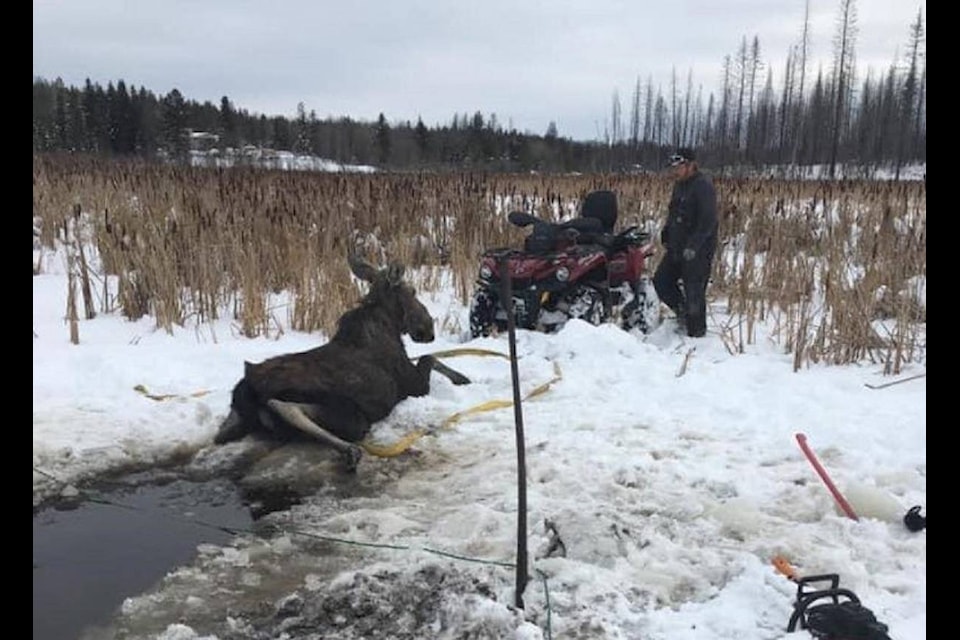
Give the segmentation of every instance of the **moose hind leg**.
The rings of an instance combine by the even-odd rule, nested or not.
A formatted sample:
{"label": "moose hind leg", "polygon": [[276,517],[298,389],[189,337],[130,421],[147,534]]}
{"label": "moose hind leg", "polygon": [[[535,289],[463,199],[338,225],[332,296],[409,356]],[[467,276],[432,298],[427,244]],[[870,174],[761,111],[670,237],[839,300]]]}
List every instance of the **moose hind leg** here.
{"label": "moose hind leg", "polygon": [[348,470],[355,471],[362,454],[360,447],[353,443],[344,440],[316,424],[306,412],[303,404],[271,399],[266,404],[289,425],[325,444],[330,446],[344,455]]}
{"label": "moose hind leg", "polygon": [[235,386],[232,393],[230,412],[219,427],[214,439],[215,444],[223,444],[240,439],[247,435],[257,420],[257,409],[256,400],[250,387],[245,379],[241,379]]}
{"label": "moose hind leg", "polygon": [[220,425],[214,439],[214,443],[220,445],[240,439],[247,435],[250,428],[235,409],[231,409],[229,414]]}

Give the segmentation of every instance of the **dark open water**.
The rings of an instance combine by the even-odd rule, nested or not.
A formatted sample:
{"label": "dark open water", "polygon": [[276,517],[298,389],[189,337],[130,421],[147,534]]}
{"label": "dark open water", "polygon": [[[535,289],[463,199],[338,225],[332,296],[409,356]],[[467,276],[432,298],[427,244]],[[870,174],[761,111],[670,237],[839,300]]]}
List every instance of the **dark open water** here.
{"label": "dark open water", "polygon": [[68,509],[46,508],[34,514],[33,531],[33,640],[78,640],[87,629],[105,624],[127,596],[142,594],[169,572],[191,561],[197,555],[197,546],[202,543],[225,544],[233,534],[203,523],[238,529],[249,529],[253,518],[234,485],[226,481],[194,482],[176,480],[162,485],[152,484],[130,487],[103,487],[90,495],[129,507],[85,501]]}

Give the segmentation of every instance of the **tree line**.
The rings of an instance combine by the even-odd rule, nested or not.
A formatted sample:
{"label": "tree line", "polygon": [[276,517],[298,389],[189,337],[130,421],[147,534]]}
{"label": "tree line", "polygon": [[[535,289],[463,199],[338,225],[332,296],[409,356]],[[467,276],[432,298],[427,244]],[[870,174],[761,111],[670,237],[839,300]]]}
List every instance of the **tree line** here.
{"label": "tree line", "polygon": [[272,149],[394,170],[478,169],[500,171],[620,171],[658,169],[671,149],[684,145],[698,149],[703,163],[717,170],[735,173],[768,166],[799,168],[826,164],[832,177],[838,164],[850,164],[866,169],[900,167],[913,162],[926,162],[926,64],[922,15],[910,27],[905,55],[876,77],[871,74],[858,83],[855,71],[856,14],[854,0],[841,0],[833,66],[810,77],[807,59],[809,32],[806,20],[800,41],[789,50],[781,84],[775,90],[772,70],[764,62],[758,37],[743,38],[737,52],[724,58],[720,91],[704,96],[688,72],[683,89],[674,71],[667,93],[653,83],[636,81],[627,118],[616,90],[602,139],[582,142],[561,136],[552,121],[542,135],[503,127],[494,114],[454,114],[450,122],[427,127],[422,120],[391,123],[382,112],[373,123],[344,116],[320,119],[301,102],[293,118],[252,113],[223,96],[219,105],[187,99],[176,87],[164,96],[118,79],[105,87],[88,79],[82,87],[67,86],[59,79],[33,78],[33,152],[64,152],[186,160],[194,144],[191,133],[214,134],[217,150]]}

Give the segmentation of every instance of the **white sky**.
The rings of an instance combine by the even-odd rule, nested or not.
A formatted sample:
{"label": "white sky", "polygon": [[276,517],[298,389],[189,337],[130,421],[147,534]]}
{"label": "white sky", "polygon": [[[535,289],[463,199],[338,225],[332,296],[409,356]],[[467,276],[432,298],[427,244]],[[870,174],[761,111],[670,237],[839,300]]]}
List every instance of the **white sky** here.
{"label": "white sky", "polygon": [[[423,0],[399,3],[307,1],[268,3],[251,1],[153,2],[36,0],[33,4],[33,75],[82,87],[86,77],[104,86],[119,79],[162,95],[177,87],[188,99],[218,103],[225,94],[239,107],[253,112],[294,117],[299,101],[322,118],[345,116],[372,122],[382,111],[390,122],[423,120],[429,125],[451,122],[453,114],[494,113],[502,125],[541,134],[553,120],[563,136],[579,139],[602,139],[616,90],[626,119],[636,81],[652,79],[667,94],[674,69],[682,92],[690,72],[695,88],[702,85],[705,97],[719,87],[724,56],[735,56],[743,38],[759,37],[762,58],[773,72],[775,85],[782,81],[788,49],[800,40],[805,0],[682,0],[675,2],[598,0],[588,3],[565,0],[493,0],[471,4]],[[926,5],[922,0],[855,0],[857,19],[856,53],[862,71],[884,72],[904,50],[911,26],[920,10],[926,26]],[[810,0],[811,73],[822,63],[828,70],[840,2],[836,0]]]}
{"label": "white sky", "polygon": [[[531,571],[548,576],[551,628],[557,638],[594,624],[599,638],[665,640],[793,640],[785,631],[796,588],[771,568],[773,554],[784,554],[802,574],[839,573],[842,587],[852,589],[899,640],[926,639],[926,532],[910,533],[900,520],[911,505],[926,506],[925,377],[874,391],[864,384],[888,382],[878,365],[792,369],[791,360],[763,328],[743,355],[730,355],[717,331],[726,318],[719,303],[712,305],[707,337],[679,339],[666,325],[647,337],[573,321],[557,336],[520,332],[517,337],[518,367],[524,393],[552,378],[558,366],[561,377],[545,394],[522,403],[526,440]],[[69,483],[132,462],[157,462],[184,448],[201,459],[248,446],[245,441],[214,449],[210,444],[245,362],[314,347],[325,338],[286,330],[277,338],[240,338],[229,320],[165,333],[147,319],[133,323],[109,314],[79,324],[80,343],[72,346],[64,319],[66,283],[63,255],[46,253],[44,274],[33,277],[33,466]],[[417,442],[418,458],[363,458],[357,477],[380,477],[384,492],[314,508],[309,502],[289,516],[301,530],[363,542],[407,546],[414,552],[374,552],[375,563],[354,566],[341,577],[385,567],[405,575],[433,562],[493,581],[497,599],[455,606],[463,624],[509,630],[517,640],[543,640],[547,594],[533,577],[524,594],[528,621],[512,616],[514,571],[445,559],[415,550],[434,549],[462,556],[512,563],[516,548],[516,459],[512,408],[472,415]],[[508,362],[496,357],[465,356],[446,360],[474,381],[459,388],[435,374],[430,395],[405,401],[370,434],[380,442],[392,442],[416,426],[440,424],[446,417],[492,399],[512,399]],[[438,320],[439,338],[431,345],[408,344],[411,355],[463,345],[509,353],[506,336],[468,341],[456,326],[465,327],[467,310],[443,289],[422,297]],[[802,432],[861,518],[857,522],[842,515],[794,439]],[[182,602],[214,590],[200,574],[182,571],[174,598]],[[256,554],[206,549],[206,556],[257,573]],[[540,558],[546,542],[545,518],[555,523],[567,550],[566,558]],[[283,538],[266,543],[270,563],[300,567]],[[124,610],[162,616],[162,600],[133,598]],[[189,622],[172,616],[166,640],[197,638]],[[53,489],[46,475],[34,473],[35,500]],[[138,384],[155,394],[178,394],[174,399],[154,402],[133,390]],[[925,373],[925,363],[908,366],[901,377]],[[327,582],[306,576],[308,588],[327,588]],[[274,316],[286,324],[282,295]]]}

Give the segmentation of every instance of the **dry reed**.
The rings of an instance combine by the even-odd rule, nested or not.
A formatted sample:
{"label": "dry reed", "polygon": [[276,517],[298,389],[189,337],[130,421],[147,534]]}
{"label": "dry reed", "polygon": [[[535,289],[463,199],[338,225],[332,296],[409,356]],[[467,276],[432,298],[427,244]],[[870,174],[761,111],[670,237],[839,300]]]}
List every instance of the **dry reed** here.
{"label": "dry reed", "polygon": [[[588,175],[489,174],[479,173],[355,174],[270,170],[241,167],[233,169],[190,168],[69,156],[34,156],[34,218],[42,220],[38,244],[53,249],[60,230],[82,211],[90,245],[77,245],[86,315],[92,317],[94,301],[87,293],[91,271],[102,287],[101,311],[115,300],[121,313],[132,320],[150,314],[167,331],[191,318],[199,322],[213,321],[228,309],[243,336],[267,335],[278,326],[272,295],[291,293],[286,320],[295,330],[331,332],[341,313],[357,300],[358,284],[351,279],[344,258],[349,246],[358,243],[373,261],[398,260],[420,269],[420,287],[427,292],[439,286],[439,267],[447,269],[460,302],[468,303],[481,251],[494,246],[520,246],[525,232],[506,223],[504,211],[522,210],[552,221],[574,216],[581,198],[592,189],[613,189],[618,195],[621,228],[632,224],[653,231],[661,224],[673,184],[663,175],[594,174]],[[840,364],[866,360],[884,363],[886,373],[898,373],[903,364],[923,358],[925,313],[926,231],[925,182],[835,181],[716,178],[720,212],[720,247],[709,291],[711,301],[724,301],[730,317],[722,332],[726,348],[740,353],[757,340],[758,325],[771,322],[773,339],[792,355],[795,369],[817,362]]]}

